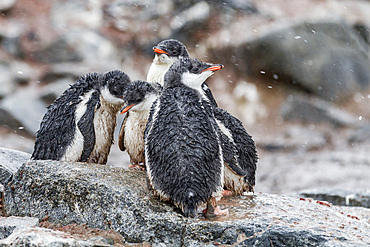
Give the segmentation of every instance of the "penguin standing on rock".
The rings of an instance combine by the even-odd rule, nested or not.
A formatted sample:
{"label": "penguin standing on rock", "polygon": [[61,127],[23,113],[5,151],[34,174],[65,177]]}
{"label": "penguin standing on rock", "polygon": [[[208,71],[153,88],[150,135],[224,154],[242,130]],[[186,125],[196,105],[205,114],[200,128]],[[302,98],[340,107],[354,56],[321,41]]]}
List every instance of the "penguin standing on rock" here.
{"label": "penguin standing on rock", "polygon": [[205,80],[215,72],[224,66],[210,64],[194,59],[185,58],[174,63],[165,76],[164,90],[159,98],[153,103],[145,132],[145,161],[149,183],[162,200],[172,200],[182,211],[187,216],[195,216],[198,208],[202,203],[207,203],[206,215],[210,216],[226,214],[228,210],[221,210],[217,203],[221,196],[224,180],[224,165],[218,127],[213,115],[213,110],[201,87]]}
{"label": "penguin standing on rock", "polygon": [[125,145],[120,147],[120,149],[126,149],[126,150],[130,157],[131,167],[135,165],[140,168],[141,168],[139,164],[145,162],[144,147],[144,133],[151,105],[157,98],[162,90],[162,86],[157,83],[151,83],[144,81],[135,81],[127,87],[124,95],[125,103],[121,111],[121,114],[130,112],[130,117],[126,118],[120,133],[120,140],[119,145]]}
{"label": "penguin standing on rock", "polygon": [[114,129],[116,125],[116,115],[123,105],[124,101],[122,97],[127,86],[130,82],[130,78],[123,72],[117,70],[102,74],[98,73],[92,73],[82,76],[48,107],[47,111],[42,120],[39,129],[36,134],[36,140],[33,153],[30,159],[41,160],[78,161],[85,162],[105,164],[113,141]]}

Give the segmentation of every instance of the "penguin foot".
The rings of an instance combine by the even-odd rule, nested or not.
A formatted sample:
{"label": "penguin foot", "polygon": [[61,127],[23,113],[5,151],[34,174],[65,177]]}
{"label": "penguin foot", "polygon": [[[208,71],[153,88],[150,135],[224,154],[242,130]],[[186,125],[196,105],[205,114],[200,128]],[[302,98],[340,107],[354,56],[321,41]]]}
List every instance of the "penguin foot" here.
{"label": "penguin foot", "polygon": [[214,211],[214,214],[218,216],[224,215],[228,214],[229,210],[227,209],[221,210],[220,206],[217,206]]}
{"label": "penguin foot", "polygon": [[144,171],[145,169],[146,168],[142,165],[138,164],[131,164],[127,167],[134,169],[140,170]]}
{"label": "penguin foot", "polygon": [[234,193],[230,190],[226,190],[226,189],[222,191],[222,196],[232,196],[233,194]]}
{"label": "penguin foot", "polygon": [[211,199],[207,201],[207,205],[206,209],[203,210],[203,214],[204,213],[206,218],[210,218],[218,216],[226,215],[228,213],[228,209],[221,210],[220,206],[217,206],[216,204],[216,200],[215,198],[211,198]]}

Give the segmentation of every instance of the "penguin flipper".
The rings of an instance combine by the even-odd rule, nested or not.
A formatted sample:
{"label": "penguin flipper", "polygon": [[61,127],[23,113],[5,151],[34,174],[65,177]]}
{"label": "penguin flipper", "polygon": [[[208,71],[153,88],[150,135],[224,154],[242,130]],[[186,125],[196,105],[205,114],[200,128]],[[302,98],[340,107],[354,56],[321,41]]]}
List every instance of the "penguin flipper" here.
{"label": "penguin flipper", "polygon": [[226,128],[230,130],[235,148],[236,148],[239,166],[242,170],[246,172],[245,180],[252,186],[256,185],[255,184],[255,174],[258,157],[256,149],[255,144],[252,138],[245,129],[241,121],[224,110],[220,108],[215,108],[214,111],[215,116]]}
{"label": "penguin flipper", "polygon": [[224,161],[229,168],[236,174],[244,177],[247,173],[240,165],[238,162],[237,150],[235,149],[235,145],[232,140],[229,139],[225,134],[221,133],[221,144],[223,157]]}
{"label": "penguin flipper", "polygon": [[84,141],[84,145],[83,150],[81,156],[79,160],[81,162],[87,162],[94,148],[95,144],[94,118],[96,107],[99,108],[100,106],[99,92],[93,92],[90,99],[89,100],[86,105],[86,110],[85,112],[78,122],[77,125],[83,137]]}
{"label": "penguin flipper", "polygon": [[128,118],[129,114],[129,112],[126,112],[126,113],[125,117],[123,121],[120,129],[118,142],[119,148],[121,151],[125,151],[126,150],[124,142],[125,130],[124,131],[126,123],[126,122]]}

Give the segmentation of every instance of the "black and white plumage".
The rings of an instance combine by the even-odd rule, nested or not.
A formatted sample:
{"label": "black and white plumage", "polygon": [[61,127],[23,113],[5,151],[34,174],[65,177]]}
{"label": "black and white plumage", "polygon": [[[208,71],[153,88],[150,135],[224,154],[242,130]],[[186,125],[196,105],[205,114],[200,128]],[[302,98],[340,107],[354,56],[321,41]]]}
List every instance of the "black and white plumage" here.
{"label": "black and white plumage", "polygon": [[200,204],[207,203],[208,214],[222,214],[227,213],[220,210],[216,202],[221,196],[224,174],[224,165],[219,132],[216,121],[213,115],[213,109],[206,97],[201,87],[203,83],[213,72],[222,68],[223,66],[214,66],[195,59],[184,58],[174,63],[165,76],[164,90],[159,98],[153,103],[145,132],[145,156],[147,173],[149,182],[156,193],[164,200],[172,200],[183,212],[187,216],[194,216]]}
{"label": "black and white plumage", "polygon": [[240,195],[244,192],[253,192],[253,187],[255,184],[255,178],[256,166],[258,158],[254,141],[245,129],[241,121],[224,110],[216,107],[214,110],[216,121],[221,131],[222,148],[225,162],[224,183],[225,188],[235,194]]}
{"label": "black and white plumage", "polygon": [[31,158],[35,160],[45,160],[76,161],[105,164],[113,141],[113,135],[116,122],[116,115],[121,108],[124,102],[122,98],[125,89],[130,81],[129,77],[123,72],[116,70],[102,74],[100,73],[92,73],[82,76],[49,106],[46,113],[43,118],[39,129],[36,134],[36,140]]}
{"label": "black and white plumage", "polygon": [[152,104],[157,98],[162,90],[162,86],[157,83],[151,83],[144,81],[135,81],[127,87],[124,96],[125,103],[121,112],[121,114],[126,113],[130,116],[125,118],[123,126],[120,130],[119,137],[120,150],[126,150],[130,157],[131,164],[138,165],[145,162],[144,145],[144,132],[149,114],[149,111]]}

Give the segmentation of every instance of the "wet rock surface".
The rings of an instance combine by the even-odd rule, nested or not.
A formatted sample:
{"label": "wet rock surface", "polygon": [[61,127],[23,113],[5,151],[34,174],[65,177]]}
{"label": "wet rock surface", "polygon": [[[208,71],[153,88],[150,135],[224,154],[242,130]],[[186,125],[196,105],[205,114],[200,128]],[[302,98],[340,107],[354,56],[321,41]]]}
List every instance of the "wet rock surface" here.
{"label": "wet rock surface", "polygon": [[0,148],[0,184],[6,184],[11,180],[13,176],[21,166],[21,165],[29,160],[31,155],[27,153],[9,149]]}
{"label": "wet rock surface", "polygon": [[11,216],[9,217],[1,217],[0,220],[0,239],[5,239],[15,231],[19,231],[21,229],[27,229],[32,228],[38,226],[39,222],[39,218],[29,217],[19,217]]}
{"label": "wet rock surface", "polygon": [[354,246],[365,246],[370,243],[369,224],[357,217],[350,217],[340,209],[333,207],[328,203],[321,203],[304,199],[259,193],[236,197],[223,198],[220,203],[222,208],[229,208],[229,215],[205,220],[201,214],[194,218],[186,218],[172,204],[160,202],[146,189],[146,182],[143,172],[117,168],[113,169],[100,165],[46,161],[26,162],[16,173],[12,182],[6,189],[6,210],[9,215],[30,216],[41,219],[46,217],[51,222],[65,224],[86,224],[90,227],[114,230],[122,235],[126,243],[138,243],[147,242],[152,245],[163,244],[170,246],[197,246],[201,245],[230,244],[262,246],[272,244],[278,246],[286,245],[331,246],[337,245]]}
{"label": "wet rock surface", "polygon": [[302,196],[312,198],[316,200],[320,200],[327,201],[335,205],[352,206],[370,208],[370,191],[365,191],[367,190],[362,191],[330,190],[321,190],[317,189],[313,190],[303,191],[299,193]]}

